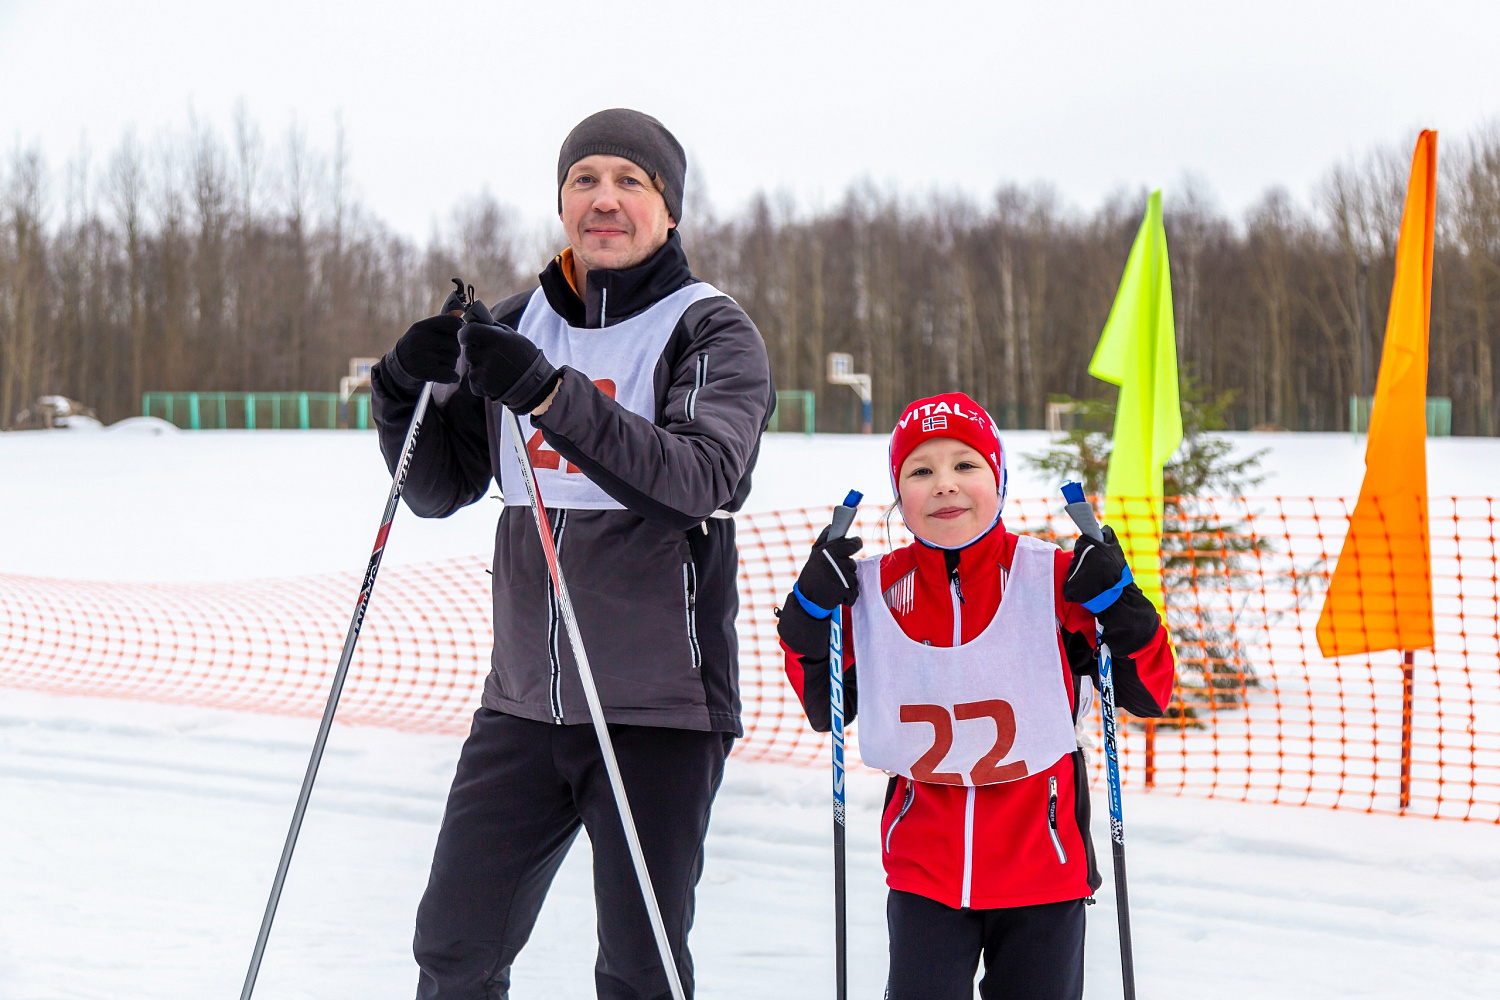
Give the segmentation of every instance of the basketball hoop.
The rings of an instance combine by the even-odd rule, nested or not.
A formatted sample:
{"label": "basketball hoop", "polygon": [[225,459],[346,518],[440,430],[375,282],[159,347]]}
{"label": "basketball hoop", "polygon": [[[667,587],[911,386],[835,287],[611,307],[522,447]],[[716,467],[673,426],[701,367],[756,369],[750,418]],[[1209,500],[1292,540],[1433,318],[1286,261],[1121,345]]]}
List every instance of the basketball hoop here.
{"label": "basketball hoop", "polygon": [[356,390],[368,387],[370,383],[370,369],[381,359],[365,357],[350,358],[350,375],[340,378],[340,405],[346,404]]}
{"label": "basketball hoop", "polygon": [[848,353],[831,352],[827,356],[827,380],[830,384],[851,386],[860,398],[862,405],[862,425],[863,433],[872,434],[872,385],[871,376],[866,373],[854,373],[853,368],[853,355]]}

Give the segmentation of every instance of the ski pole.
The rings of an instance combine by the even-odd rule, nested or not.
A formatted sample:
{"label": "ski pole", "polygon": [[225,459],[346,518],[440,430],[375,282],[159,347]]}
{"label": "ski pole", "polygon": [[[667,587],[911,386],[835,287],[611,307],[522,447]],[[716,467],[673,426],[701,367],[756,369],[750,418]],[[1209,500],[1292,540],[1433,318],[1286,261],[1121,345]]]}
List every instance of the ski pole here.
{"label": "ski pole", "polygon": [[[251,999],[291,860],[305,815],[338,704],[373,590],[392,522],[399,504],[415,444],[431,397],[432,382],[423,385],[402,447],[378,531],[330,690],[275,875],[241,994],[241,1000]],[[463,282],[455,278],[459,299],[465,301],[472,296],[472,285],[466,291]]]}
{"label": "ski pole", "polygon": [[[1117,750],[1115,694],[1111,652],[1103,640],[1102,625],[1099,629],[1099,687],[1105,744],[1114,880],[1118,919],[1124,1000],[1136,1000],[1124,847],[1121,789]],[[1092,507],[1087,500],[1080,483],[1068,482],[1061,487],[1066,503],[1065,510],[1082,534],[1097,541],[1103,541],[1103,534]]]}
{"label": "ski pole", "polygon": [[[839,606],[830,618],[830,704],[831,710],[835,913],[836,975],[836,1000],[847,1000],[846,892],[846,787],[843,646],[843,609]],[[843,537],[848,533],[863,497],[860,492],[851,490],[841,505],[835,507],[829,533],[829,540]]]}
{"label": "ski pole", "polygon": [[632,814],[598,693],[550,531],[547,514],[535,481],[535,474],[516,415],[510,409],[502,407],[503,420],[516,454],[571,647],[574,653],[592,722],[598,740],[657,947],[674,1000],[686,999]]}

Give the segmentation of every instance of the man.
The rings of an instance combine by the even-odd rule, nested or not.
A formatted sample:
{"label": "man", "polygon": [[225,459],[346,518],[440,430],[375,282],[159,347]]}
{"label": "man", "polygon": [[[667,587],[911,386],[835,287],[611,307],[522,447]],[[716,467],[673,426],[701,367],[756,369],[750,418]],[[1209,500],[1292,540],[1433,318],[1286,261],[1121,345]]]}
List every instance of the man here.
{"label": "man", "polygon": [[447,313],[415,324],[372,371],[373,406],[384,454],[393,468],[423,382],[438,382],[413,455],[404,496],[417,515],[440,518],[484,496],[495,478],[504,496],[494,555],[494,646],[491,670],[452,786],[414,936],[421,998],[505,998],[513,961],[527,939],[552,879],[582,824],[593,846],[599,946],[595,979],[600,998],[666,997],[668,990],[511,444],[500,427],[501,405],[517,412],[594,672],[646,858],[685,989],[693,988],[687,943],[710,809],[732,741],[740,733],[735,630],[738,556],[731,513],[743,503],[775,395],[759,331],[732,299],[692,277],[678,234],[686,159],[681,146],[658,120],[619,108],[585,118],[564,141],[558,165],[559,211],[569,245],[541,274],[539,287],[499,303],[490,317],[471,308],[467,324]]}

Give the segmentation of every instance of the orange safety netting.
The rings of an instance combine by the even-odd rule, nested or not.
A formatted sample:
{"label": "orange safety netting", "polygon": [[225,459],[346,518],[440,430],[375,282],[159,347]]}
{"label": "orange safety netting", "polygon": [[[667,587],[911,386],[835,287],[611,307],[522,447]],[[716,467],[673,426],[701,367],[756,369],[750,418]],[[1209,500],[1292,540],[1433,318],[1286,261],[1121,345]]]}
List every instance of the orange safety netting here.
{"label": "orange safety netting", "polygon": [[[1398,651],[1324,659],[1314,635],[1322,597],[1353,508],[1348,500],[1287,497],[1169,500],[1163,544],[1166,614],[1179,658],[1179,683],[1166,719],[1124,724],[1121,761],[1126,785],[1215,797],[1500,822],[1500,619],[1494,498],[1432,498],[1431,511],[1436,649],[1415,651],[1409,666]],[[348,625],[360,577],[353,573],[211,585],[110,584],[0,575],[0,685],[71,694],[118,696],[298,715],[320,714]],[[489,581],[484,557],[387,568],[381,574],[341,702],[340,720],[417,731],[464,732],[479,698],[491,642]],[[811,732],[783,675],[774,614],[831,507],[737,516],[741,552],[740,673],[746,735],[736,751],[745,758],[810,763],[826,761],[828,737]],[[1012,500],[1006,510],[1008,528],[1062,540],[1077,534],[1058,501]],[[871,554],[911,540],[898,518],[887,526],[878,508],[864,508],[856,524]]]}

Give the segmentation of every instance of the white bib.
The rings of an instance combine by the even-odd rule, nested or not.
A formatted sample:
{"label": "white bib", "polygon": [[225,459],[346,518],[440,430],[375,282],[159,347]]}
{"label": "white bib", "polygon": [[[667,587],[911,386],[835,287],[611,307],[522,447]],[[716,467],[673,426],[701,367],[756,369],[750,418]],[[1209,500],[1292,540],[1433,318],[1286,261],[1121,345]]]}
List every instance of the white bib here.
{"label": "white bib", "polygon": [[972,641],[955,647],[928,646],[905,635],[882,596],[879,557],[858,561],[860,595],[852,610],[858,685],[858,746],[863,763],[925,782],[979,785],[1015,780],[1045,769],[1075,749],[1076,741],[1057,641],[1053,577],[1055,545],[1021,535],[999,607],[986,629]]}
{"label": "white bib", "polygon": [[[655,367],[684,311],[695,302],[725,294],[705,282],[695,282],[668,295],[637,315],[600,329],[573,327],[552,309],[540,287],[533,294],[524,311],[518,332],[542,349],[551,364],[560,369],[565,365],[584,375],[626,409],[654,422],[655,418]],[[539,430],[534,430],[528,415],[517,415],[544,503],[550,508],[619,509],[623,507],[545,443]],[[501,491],[507,505],[526,506],[529,502],[513,447],[505,438],[500,451]]]}

